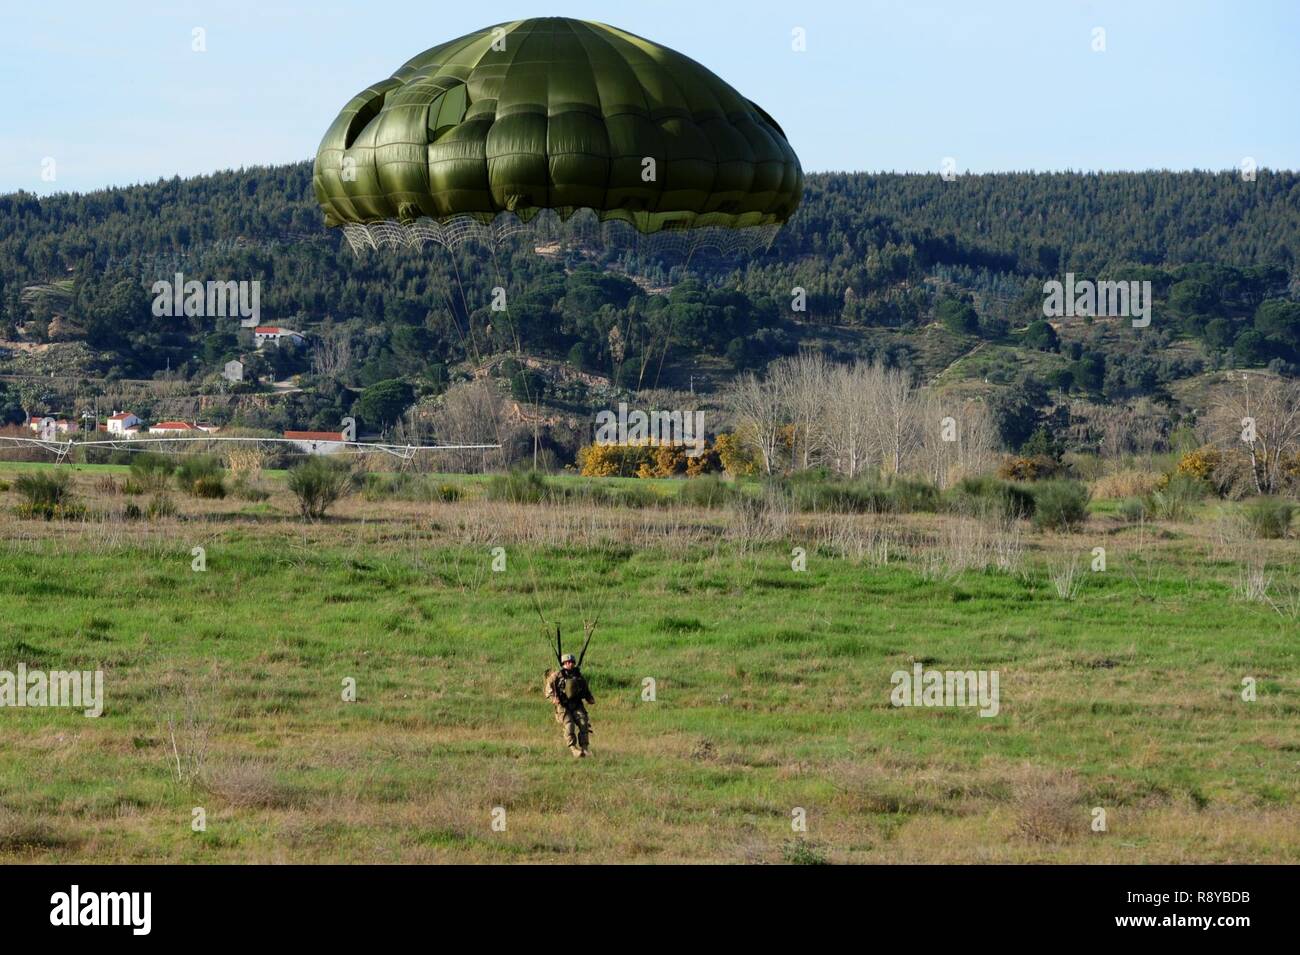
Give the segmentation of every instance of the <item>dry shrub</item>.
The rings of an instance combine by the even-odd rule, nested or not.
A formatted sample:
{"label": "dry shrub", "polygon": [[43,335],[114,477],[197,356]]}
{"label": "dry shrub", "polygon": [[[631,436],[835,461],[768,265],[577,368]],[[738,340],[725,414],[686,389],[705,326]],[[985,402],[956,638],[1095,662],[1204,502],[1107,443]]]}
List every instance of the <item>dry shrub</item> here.
{"label": "dry shrub", "polygon": [[78,840],[59,834],[40,821],[31,819],[0,807],[0,857],[11,855],[43,854],[52,850],[74,847],[78,844]]}
{"label": "dry shrub", "polygon": [[1015,481],[1031,481],[1048,479],[1057,475],[1061,468],[1059,463],[1049,455],[1039,454],[1031,457],[1021,456],[1011,456],[1002,461],[997,470],[997,475],[1000,479]]}
{"label": "dry shrub", "polygon": [[1243,601],[1270,604],[1270,592],[1273,582],[1273,575],[1269,572],[1266,559],[1262,556],[1256,556],[1239,568],[1235,589],[1236,596]]}
{"label": "dry shrub", "polygon": [[1244,561],[1252,539],[1252,534],[1243,514],[1238,508],[1222,510],[1211,524],[1217,559],[1235,562]]}
{"label": "dry shrub", "polygon": [[182,784],[192,783],[204,775],[214,720],[212,715],[218,693],[219,673],[211,665],[203,673],[171,669],[162,674],[151,690],[159,715],[160,730],[170,770],[175,773],[176,781]]}
{"label": "dry shrub", "polygon": [[1015,829],[1020,837],[1032,842],[1056,842],[1087,831],[1089,817],[1080,803],[1082,789],[1078,780],[1072,776],[1025,764],[1011,774],[1010,783],[1011,800],[1016,810]]}
{"label": "dry shrub", "polygon": [[268,762],[261,760],[245,760],[241,761],[224,761],[209,766],[204,772],[202,782],[205,790],[219,797],[233,808],[282,808],[293,804],[293,791],[275,780],[273,768]]}
{"label": "dry shrub", "polygon": [[1220,496],[1234,500],[1258,493],[1254,472],[1249,455],[1239,449],[1233,448],[1223,453],[1216,461],[1208,479],[1209,483]]}
{"label": "dry shrub", "polygon": [[888,563],[892,555],[896,556],[902,551],[903,541],[889,528],[872,519],[837,515],[833,519],[818,523],[819,543],[838,556],[856,565],[865,561],[876,566],[882,566]]}
{"label": "dry shrub", "polygon": [[[887,755],[873,762],[838,761],[827,767],[828,779],[836,790],[831,802],[836,808],[850,813],[899,815],[962,814],[972,810],[971,797],[979,798],[980,794],[971,792],[963,785],[954,785],[951,775],[914,762],[893,760]],[[795,775],[801,775],[805,772],[801,767]]]}
{"label": "dry shrub", "polygon": [[995,570],[1007,573],[1017,573],[1023,560],[1024,548],[1019,522],[1012,520],[984,521],[965,517],[951,516],[941,521],[934,545],[922,548],[917,556],[922,576],[935,580],[950,580],[967,571]]}
{"label": "dry shrub", "polygon": [[256,481],[260,476],[265,465],[267,456],[265,452],[255,446],[237,446],[228,452],[227,459],[227,466],[233,478],[237,481]]}
{"label": "dry shrub", "polygon": [[1133,469],[1125,469],[1102,477],[1091,482],[1089,486],[1093,499],[1111,499],[1142,498],[1157,488],[1158,475]]}
{"label": "dry shrub", "polygon": [[1270,564],[1268,547],[1254,541],[1244,519],[1239,515],[1230,515],[1220,519],[1216,527],[1218,539],[1212,551],[1214,558],[1232,565],[1233,576],[1230,581],[1235,599],[1248,603],[1258,603],[1273,610],[1286,620],[1300,620],[1300,580],[1283,565]]}
{"label": "dry shrub", "polygon": [[705,737],[696,742],[691,751],[690,755],[692,759],[703,761],[711,761],[717,758],[717,749],[714,743]]}
{"label": "dry shrub", "polygon": [[707,515],[703,520],[699,510],[679,507],[633,509],[610,507],[593,507],[580,503],[553,504],[543,507],[500,501],[470,500],[454,506],[439,502],[431,506],[433,529],[438,535],[466,545],[521,545],[555,547],[625,545],[643,547],[664,546],[678,549],[715,541],[722,536],[721,515]]}
{"label": "dry shrub", "polygon": [[772,488],[766,488],[757,496],[740,495],[734,502],[728,527],[729,536],[740,543],[743,549],[749,545],[772,543],[783,539],[791,521],[793,505],[789,498]]}
{"label": "dry shrub", "polygon": [[1075,599],[1082,584],[1082,578],[1078,572],[1078,555],[1070,555],[1069,559],[1049,564],[1049,577],[1059,598],[1067,601]]}
{"label": "dry shrub", "polygon": [[[354,473],[359,474],[388,474],[393,473],[395,459],[387,453],[365,453],[352,455],[335,455],[330,457],[335,460],[347,460]],[[404,463],[402,473],[412,473],[404,469],[409,466]]]}

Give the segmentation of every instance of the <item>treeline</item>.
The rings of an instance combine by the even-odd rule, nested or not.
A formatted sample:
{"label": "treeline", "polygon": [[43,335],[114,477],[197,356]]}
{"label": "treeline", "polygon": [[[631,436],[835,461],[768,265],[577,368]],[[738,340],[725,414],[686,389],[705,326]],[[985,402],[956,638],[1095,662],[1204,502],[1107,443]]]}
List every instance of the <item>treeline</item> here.
{"label": "treeline", "polygon": [[961,246],[980,249],[992,268],[1048,276],[1064,271],[1093,272],[1135,265],[1175,265],[1206,262],[1238,266],[1275,265],[1293,269],[1300,251],[1300,173],[1260,169],[1250,182],[1238,172],[1005,173],[956,176],[949,182],[937,175],[836,173],[808,176],[804,208],[808,215],[793,221],[788,240],[803,250],[818,251],[818,236],[824,237],[823,249],[836,249],[852,232],[850,224],[867,216],[885,218]]}
{"label": "treeline", "polygon": [[[234,319],[154,317],[149,286],[162,278],[260,281],[262,321],[311,332],[313,349],[264,355],[267,375],[306,373],[353,391],[398,378],[424,390],[445,388],[456,363],[516,351],[558,359],[632,390],[683,381],[679,371],[703,359],[738,373],[791,353],[817,325],[912,331],[938,319],[956,334],[1050,351],[1063,348],[1041,317],[1043,280],[1071,271],[1080,277],[1152,280],[1164,339],[1191,337],[1202,343],[1210,365],[1266,365],[1290,375],[1300,363],[1300,328],[1295,261],[1300,222],[1300,176],[1262,170],[1251,183],[1233,173],[1019,174],[960,176],[949,182],[936,175],[810,174],[805,202],[770,248],[738,263],[703,254],[685,264],[644,248],[585,249],[572,233],[556,255],[539,255],[525,236],[493,252],[471,242],[451,253],[437,246],[354,255],[337,231],[325,230],[311,191],[309,162],[44,199],[23,193],[0,196],[0,339],[85,340],[98,356],[96,372],[111,377],[146,378],[168,373],[197,382],[214,378],[226,360],[251,352],[251,334]],[[1135,367],[1131,346],[1097,341],[1069,344],[1071,366],[1050,385],[1104,397],[1152,394],[1171,379],[1200,369],[1187,362]],[[905,366],[917,359],[910,348],[855,352]],[[792,310],[793,289],[804,289],[805,310]],[[492,309],[497,288],[504,291],[506,311]]]}

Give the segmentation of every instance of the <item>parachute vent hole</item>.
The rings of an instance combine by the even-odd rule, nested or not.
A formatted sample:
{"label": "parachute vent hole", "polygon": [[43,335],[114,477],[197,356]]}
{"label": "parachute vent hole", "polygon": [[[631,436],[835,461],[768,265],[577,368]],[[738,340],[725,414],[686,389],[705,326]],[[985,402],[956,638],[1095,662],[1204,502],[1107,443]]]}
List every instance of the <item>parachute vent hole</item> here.
{"label": "parachute vent hole", "polygon": [[383,107],[386,94],[382,93],[363,105],[349,124],[345,137],[344,148],[351,148],[361,133],[380,113]]}
{"label": "parachute vent hole", "polygon": [[429,106],[427,121],[429,142],[434,142],[461,123],[466,115],[469,105],[466,87],[462,82],[437,95]]}

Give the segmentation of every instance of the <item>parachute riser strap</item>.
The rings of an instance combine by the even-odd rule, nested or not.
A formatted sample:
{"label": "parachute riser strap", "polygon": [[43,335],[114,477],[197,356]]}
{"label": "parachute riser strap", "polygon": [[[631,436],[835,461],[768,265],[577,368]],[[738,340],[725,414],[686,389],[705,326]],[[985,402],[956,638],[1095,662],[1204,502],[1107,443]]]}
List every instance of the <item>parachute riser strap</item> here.
{"label": "parachute riser strap", "polygon": [[583,646],[577,661],[577,667],[580,669],[585,658],[585,654],[590,644],[596,625],[594,621],[585,625],[584,628],[586,631],[586,639]]}

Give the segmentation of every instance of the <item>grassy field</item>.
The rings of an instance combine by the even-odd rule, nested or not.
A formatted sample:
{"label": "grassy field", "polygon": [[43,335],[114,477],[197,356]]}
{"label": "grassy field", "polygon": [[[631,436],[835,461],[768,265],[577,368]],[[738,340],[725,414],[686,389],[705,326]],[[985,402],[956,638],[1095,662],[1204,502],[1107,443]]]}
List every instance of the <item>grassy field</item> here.
{"label": "grassy field", "polygon": [[[1126,526],[1100,506],[1080,534],[1037,534],[943,516],[755,515],[727,510],[515,505],[476,499],[426,504],[349,498],[322,524],[303,524],[279,482],[267,502],[202,501],[175,494],[179,517],[125,522],[104,468],[81,468],[74,479],[95,520],[50,523],[14,517],[15,492],[0,493],[0,668],[103,669],[107,705],[97,720],[63,709],[0,709],[0,860],[74,862],[986,862],[1300,862],[1300,700],[1295,671],[1300,632],[1300,555],[1294,541],[1245,541],[1208,513],[1197,524]],[[537,608],[576,644],[584,619],[600,619],[586,666],[596,697],[592,760],[573,761],[539,689],[548,659]],[[984,719],[971,708],[891,707],[891,675],[918,662],[935,669],[999,671],[1000,713]],[[1094,547],[1106,548],[1106,570],[1090,571]],[[806,549],[807,570],[792,570],[792,548]],[[1257,680],[1257,700],[1242,700],[1244,677]],[[505,548],[506,570],[492,571],[493,547]],[[206,832],[191,830],[194,808],[206,811]],[[193,547],[204,547],[206,571],[193,571]],[[356,680],[357,702],[342,701],[345,679]],[[795,810],[806,812],[806,832],[791,829]],[[1094,810],[1105,810],[1106,831],[1093,831]],[[1,481],[27,466],[0,464]]]}

